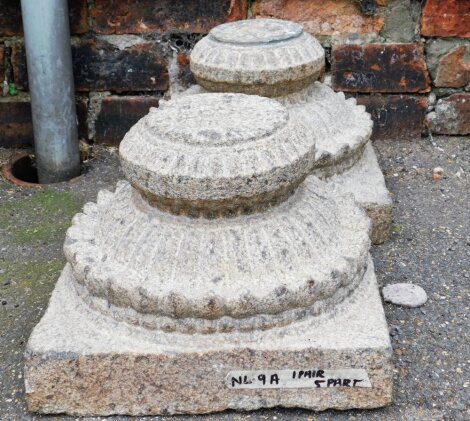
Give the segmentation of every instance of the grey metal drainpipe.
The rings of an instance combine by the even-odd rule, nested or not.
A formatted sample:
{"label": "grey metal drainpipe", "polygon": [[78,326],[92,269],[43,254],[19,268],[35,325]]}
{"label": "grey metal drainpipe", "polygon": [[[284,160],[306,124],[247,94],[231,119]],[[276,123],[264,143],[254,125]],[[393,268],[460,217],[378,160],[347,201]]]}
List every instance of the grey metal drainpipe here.
{"label": "grey metal drainpipe", "polygon": [[67,0],[21,0],[22,14],[26,50],[29,86],[31,97],[36,162],[40,183],[53,183],[67,180],[79,175],[80,171],[80,161],[74,91],[68,7]]}

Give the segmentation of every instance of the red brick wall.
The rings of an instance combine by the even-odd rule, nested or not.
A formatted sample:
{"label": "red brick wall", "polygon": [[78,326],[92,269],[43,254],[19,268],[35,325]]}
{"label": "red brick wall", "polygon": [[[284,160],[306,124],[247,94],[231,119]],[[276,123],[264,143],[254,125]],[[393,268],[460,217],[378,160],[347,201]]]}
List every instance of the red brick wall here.
{"label": "red brick wall", "polygon": [[[335,90],[345,91],[367,107],[376,121],[373,137],[417,138],[426,127],[436,133],[465,134],[469,132],[470,120],[468,106],[470,94],[470,0],[377,0],[375,13],[366,15],[357,0],[139,0],[69,0],[73,59],[80,133],[81,138],[98,143],[117,144],[131,125],[148,112],[149,107],[158,106],[159,98],[194,82],[189,70],[188,55],[194,43],[214,26],[224,22],[253,17],[275,17],[297,21],[320,40],[327,51],[328,79]],[[0,0],[0,147],[27,144],[32,141],[32,133],[25,54],[22,34],[20,0]]]}

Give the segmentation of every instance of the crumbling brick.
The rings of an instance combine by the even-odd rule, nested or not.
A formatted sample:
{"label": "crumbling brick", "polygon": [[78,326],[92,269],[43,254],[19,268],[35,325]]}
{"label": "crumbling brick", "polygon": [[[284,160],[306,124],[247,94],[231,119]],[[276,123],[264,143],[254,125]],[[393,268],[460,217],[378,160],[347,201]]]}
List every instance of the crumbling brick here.
{"label": "crumbling brick", "polygon": [[[87,40],[72,46],[72,51],[75,85],[75,89],[82,92],[93,91],[112,91],[116,92],[129,91],[164,91],[168,89],[169,80],[167,66],[167,61],[159,45],[152,42],[145,42],[133,45],[128,48],[120,49],[106,42]],[[12,63],[15,82],[20,89],[28,90],[27,73],[24,45],[16,42],[12,49]]]}
{"label": "crumbling brick", "polygon": [[373,140],[382,139],[417,139],[421,137],[421,133],[423,126],[428,103],[427,99],[419,96],[403,95],[362,95],[357,98],[357,104],[365,105],[367,110],[371,115],[374,122],[372,137]]}
{"label": "crumbling brick", "polygon": [[353,92],[414,93],[419,92],[428,92],[430,88],[430,82],[423,51],[423,46],[419,44],[370,44],[366,45],[340,45],[332,47],[332,64],[333,84],[334,90]]}
{"label": "crumbling brick", "polygon": [[146,115],[151,107],[158,107],[159,102],[159,98],[154,96],[110,96],[102,99],[100,110],[95,123],[95,143],[117,146],[121,141],[127,132],[138,120]]}
{"label": "crumbling brick", "polygon": [[470,37],[470,0],[427,0],[422,12],[421,33],[423,36],[438,37]]}
{"label": "crumbling brick", "polygon": [[[0,36],[13,36],[22,35],[23,31],[22,26],[21,5],[19,0],[0,0]],[[88,28],[88,11],[87,0],[69,0],[70,29],[72,34],[81,34],[86,32]]]}
{"label": "crumbling brick", "polygon": [[94,3],[91,14],[93,21],[93,30],[98,33],[105,34],[122,34],[160,32],[176,32],[180,31],[196,33],[206,33],[213,27],[222,23],[246,18],[247,8],[246,0],[188,0],[142,0],[138,2],[127,0],[111,1],[108,1],[98,1]]}
{"label": "crumbling brick", "polygon": [[427,115],[427,119],[430,131],[435,134],[462,135],[470,134],[470,93],[457,93],[445,98],[439,99],[436,105],[435,110]]}

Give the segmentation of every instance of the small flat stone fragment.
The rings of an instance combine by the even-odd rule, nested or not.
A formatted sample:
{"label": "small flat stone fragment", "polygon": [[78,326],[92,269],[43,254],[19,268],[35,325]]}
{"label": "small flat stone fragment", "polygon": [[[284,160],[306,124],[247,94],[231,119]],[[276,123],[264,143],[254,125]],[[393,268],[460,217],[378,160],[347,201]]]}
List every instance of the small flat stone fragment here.
{"label": "small flat stone fragment", "polygon": [[435,180],[440,180],[443,178],[444,174],[444,169],[441,167],[435,167],[433,170],[432,175],[432,179]]}
{"label": "small flat stone fragment", "polygon": [[425,304],[427,300],[427,295],[423,288],[419,286],[414,284],[404,283],[398,283],[396,284],[391,284],[384,287],[382,291],[383,293],[384,300],[393,304],[408,307],[417,307],[421,306]]}
{"label": "small flat stone fragment", "polygon": [[200,85],[213,92],[238,92],[273,97],[301,90],[320,77],[324,71],[325,59],[324,50],[316,39],[304,31],[302,27],[296,23],[274,19],[258,19],[233,22],[221,25],[211,30],[208,36],[197,43],[191,54],[191,70]]}

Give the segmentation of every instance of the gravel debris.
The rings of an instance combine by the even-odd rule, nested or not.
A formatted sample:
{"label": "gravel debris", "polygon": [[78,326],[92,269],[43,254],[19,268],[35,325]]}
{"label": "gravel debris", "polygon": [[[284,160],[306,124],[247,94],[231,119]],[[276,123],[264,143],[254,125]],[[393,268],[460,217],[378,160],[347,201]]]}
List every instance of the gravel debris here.
{"label": "gravel debris", "polygon": [[433,173],[432,176],[433,180],[440,180],[443,178],[444,174],[444,169],[441,167],[436,167],[433,169]]}

